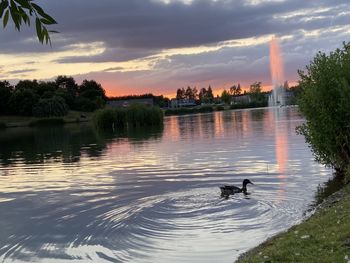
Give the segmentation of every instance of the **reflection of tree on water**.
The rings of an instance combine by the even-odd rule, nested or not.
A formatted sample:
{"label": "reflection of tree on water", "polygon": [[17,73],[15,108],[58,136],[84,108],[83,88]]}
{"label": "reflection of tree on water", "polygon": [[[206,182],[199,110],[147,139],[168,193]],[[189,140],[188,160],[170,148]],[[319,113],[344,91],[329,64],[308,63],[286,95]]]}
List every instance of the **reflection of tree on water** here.
{"label": "reflection of tree on water", "polygon": [[127,138],[134,142],[138,142],[149,139],[155,139],[160,137],[163,132],[163,127],[158,128],[134,129],[130,129],[127,131],[119,131],[115,133],[104,133],[97,131],[90,125],[68,125],[64,126],[37,128],[20,128],[10,129],[0,132],[0,164],[5,165],[10,165],[14,163],[19,159],[23,159],[23,163],[42,163],[47,160],[58,160],[67,163],[79,162],[82,155],[86,155],[90,157],[98,157],[102,155],[106,148],[107,144],[116,138]]}

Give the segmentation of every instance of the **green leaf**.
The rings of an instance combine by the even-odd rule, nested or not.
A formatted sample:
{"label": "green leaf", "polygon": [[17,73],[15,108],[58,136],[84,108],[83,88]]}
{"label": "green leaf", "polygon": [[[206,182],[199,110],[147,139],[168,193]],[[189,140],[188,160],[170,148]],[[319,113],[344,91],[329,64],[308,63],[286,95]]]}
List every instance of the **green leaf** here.
{"label": "green leaf", "polygon": [[36,30],[38,38],[41,43],[43,43],[43,39],[42,26],[41,22],[39,18],[36,18]]}
{"label": "green leaf", "polygon": [[0,5],[0,17],[1,19],[3,15],[5,10],[8,6],[8,2],[6,1],[2,1]]}
{"label": "green leaf", "polygon": [[33,9],[32,8],[28,1],[26,0],[13,0],[16,2],[22,7],[31,10],[29,9]]}
{"label": "green leaf", "polygon": [[15,24],[16,29],[19,31],[20,31],[21,21],[21,15],[20,17],[19,12],[15,5],[13,1],[11,1],[10,12],[12,19]]}
{"label": "green leaf", "polygon": [[7,25],[9,17],[9,10],[6,10],[6,11],[3,21],[3,27],[5,28]]}
{"label": "green leaf", "polygon": [[50,24],[57,24],[57,22],[52,17],[45,13],[43,9],[39,6],[33,3],[32,4],[32,5],[34,8],[40,15],[41,16],[47,20],[50,21]]}

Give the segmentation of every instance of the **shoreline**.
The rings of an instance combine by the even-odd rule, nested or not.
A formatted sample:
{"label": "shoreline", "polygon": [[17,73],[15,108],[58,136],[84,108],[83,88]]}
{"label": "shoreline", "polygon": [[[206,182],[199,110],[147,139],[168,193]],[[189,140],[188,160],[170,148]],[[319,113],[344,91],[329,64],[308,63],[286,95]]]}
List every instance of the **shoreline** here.
{"label": "shoreline", "polygon": [[306,218],[301,222],[284,231],[281,232],[269,238],[259,245],[241,254],[235,263],[252,263],[293,262],[341,262],[350,263],[350,184],[346,184],[340,189],[327,197],[319,204],[314,209],[310,216]]}
{"label": "shoreline", "polygon": [[39,118],[28,116],[0,116],[0,131],[10,128],[32,127],[49,126],[61,125],[77,123],[86,123],[92,121],[92,113],[81,112],[75,111],[70,111],[66,116],[62,117],[57,117]]}

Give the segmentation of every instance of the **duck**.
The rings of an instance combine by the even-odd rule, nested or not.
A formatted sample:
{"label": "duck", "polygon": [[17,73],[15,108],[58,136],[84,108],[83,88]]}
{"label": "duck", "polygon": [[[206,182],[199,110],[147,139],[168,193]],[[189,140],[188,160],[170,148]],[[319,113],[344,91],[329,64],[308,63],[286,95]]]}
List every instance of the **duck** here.
{"label": "duck", "polygon": [[226,185],[219,187],[221,191],[221,195],[224,196],[232,195],[236,193],[241,193],[248,194],[247,191],[247,184],[254,184],[248,179],[244,179],[243,181],[242,188],[236,187],[238,186],[230,185]]}

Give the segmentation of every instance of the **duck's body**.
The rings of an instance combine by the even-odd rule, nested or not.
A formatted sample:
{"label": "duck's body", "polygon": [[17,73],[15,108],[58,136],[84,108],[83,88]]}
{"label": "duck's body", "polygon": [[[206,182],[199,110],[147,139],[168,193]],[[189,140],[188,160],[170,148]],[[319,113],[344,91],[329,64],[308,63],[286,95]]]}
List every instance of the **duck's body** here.
{"label": "duck's body", "polygon": [[249,180],[244,178],[242,188],[236,187],[238,186],[230,185],[225,185],[221,187],[220,186],[221,194],[222,196],[226,196],[235,194],[236,193],[242,193],[247,194],[247,184],[254,184]]}

